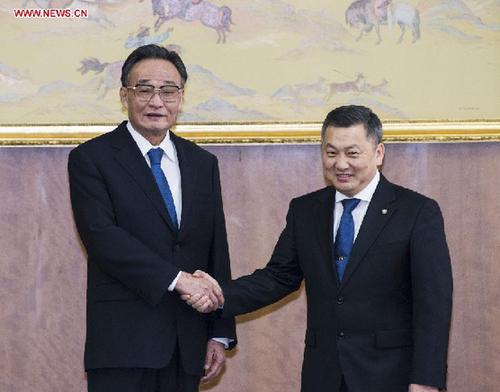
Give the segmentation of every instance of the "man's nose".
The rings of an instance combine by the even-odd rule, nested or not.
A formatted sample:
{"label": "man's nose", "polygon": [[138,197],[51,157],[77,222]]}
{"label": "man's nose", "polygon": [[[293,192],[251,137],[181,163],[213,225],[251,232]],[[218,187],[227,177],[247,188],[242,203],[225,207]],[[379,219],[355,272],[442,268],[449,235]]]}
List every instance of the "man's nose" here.
{"label": "man's nose", "polygon": [[337,158],[336,156],[335,164],[336,168],[340,170],[344,170],[348,169],[349,165],[349,163],[347,157],[346,158],[345,154],[338,154]]}
{"label": "man's nose", "polygon": [[148,102],[148,104],[152,106],[157,107],[163,106],[163,102],[160,97],[159,91],[154,91],[152,96]]}

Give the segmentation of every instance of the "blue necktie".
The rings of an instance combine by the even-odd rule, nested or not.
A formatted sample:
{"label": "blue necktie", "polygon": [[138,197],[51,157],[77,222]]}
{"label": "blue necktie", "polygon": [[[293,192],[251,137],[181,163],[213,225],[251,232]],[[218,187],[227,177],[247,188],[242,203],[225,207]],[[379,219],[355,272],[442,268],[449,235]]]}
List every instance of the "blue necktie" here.
{"label": "blue necktie", "polygon": [[174,225],[174,227],[178,228],[177,214],[176,213],[175,206],[170,188],[166,177],[161,167],[161,161],[163,154],[163,150],[159,148],[149,150],[148,154],[151,164],[151,170],[159,189],[168,211],[170,217]]}
{"label": "blue necktie", "polygon": [[354,240],[354,223],[352,215],[352,211],[356,208],[360,201],[359,199],[342,199],[343,210],[335,241],[335,252],[336,266],[339,279],[341,282],[347,265],[348,264]]}

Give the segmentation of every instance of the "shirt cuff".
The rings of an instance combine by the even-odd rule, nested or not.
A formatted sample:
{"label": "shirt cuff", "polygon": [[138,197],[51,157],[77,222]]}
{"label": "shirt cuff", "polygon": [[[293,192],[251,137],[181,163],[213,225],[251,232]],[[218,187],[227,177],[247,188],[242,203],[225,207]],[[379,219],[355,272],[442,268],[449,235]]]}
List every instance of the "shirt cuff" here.
{"label": "shirt cuff", "polygon": [[229,347],[229,343],[234,342],[234,339],[224,338],[215,337],[210,339],[220,343],[224,345],[225,349],[228,349]]}
{"label": "shirt cuff", "polygon": [[171,292],[174,290],[178,280],[179,280],[180,276],[182,272],[183,271],[180,271],[169,286],[168,287],[168,291]]}

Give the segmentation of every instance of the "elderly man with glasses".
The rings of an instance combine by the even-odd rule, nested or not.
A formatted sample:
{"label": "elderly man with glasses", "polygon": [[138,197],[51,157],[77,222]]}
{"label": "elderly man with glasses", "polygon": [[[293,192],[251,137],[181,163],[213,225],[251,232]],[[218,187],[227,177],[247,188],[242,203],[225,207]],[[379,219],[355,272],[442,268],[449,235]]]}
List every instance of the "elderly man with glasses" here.
{"label": "elderly man with glasses", "polygon": [[128,119],[111,132],[84,143],[71,152],[68,165],[72,207],[77,228],[88,256],[87,313],[87,330],[84,361],[88,376],[88,391],[93,392],[198,392],[200,380],[207,381],[219,375],[225,360],[224,350],[236,344],[234,319],[223,320],[193,310],[181,300],[180,295],[204,295],[206,302],[201,305],[201,311],[207,313],[222,306],[224,300],[220,288],[213,278],[192,276],[194,270],[204,270],[221,283],[230,280],[230,268],[217,158],[191,142],[177,136],[171,131],[181,107],[187,75],[185,66],[177,53],[155,45],[147,45],[137,49],[129,55],[122,68],[120,98],[128,113]]}

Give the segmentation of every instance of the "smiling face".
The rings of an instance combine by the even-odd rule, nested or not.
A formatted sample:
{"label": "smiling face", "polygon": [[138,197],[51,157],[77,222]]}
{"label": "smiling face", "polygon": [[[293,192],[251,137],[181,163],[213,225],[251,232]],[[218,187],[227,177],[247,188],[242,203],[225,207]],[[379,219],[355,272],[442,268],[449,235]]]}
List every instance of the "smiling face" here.
{"label": "smiling face", "polygon": [[[160,99],[159,94],[155,93],[148,101],[138,99],[133,90],[130,90],[125,87],[121,87],[120,92],[121,102],[128,111],[129,120],[134,129],[140,133],[153,144],[158,144],[164,137],[167,131],[176,123],[177,117],[181,107],[182,99],[182,90],[174,102],[165,102]],[[171,85],[182,86],[181,76],[175,67],[171,62],[161,59],[146,59],[140,61],[133,66],[128,76],[128,86],[133,87],[142,84],[150,85],[156,88]]]}
{"label": "smiling face", "polygon": [[340,127],[330,126],[326,129],[322,143],[322,159],[324,175],[327,180],[340,192],[351,198],[365,188],[373,178],[378,170],[378,166],[382,165],[384,154],[384,145],[381,143],[377,144],[373,139],[367,136],[367,132],[363,124],[358,124],[348,127]]}

